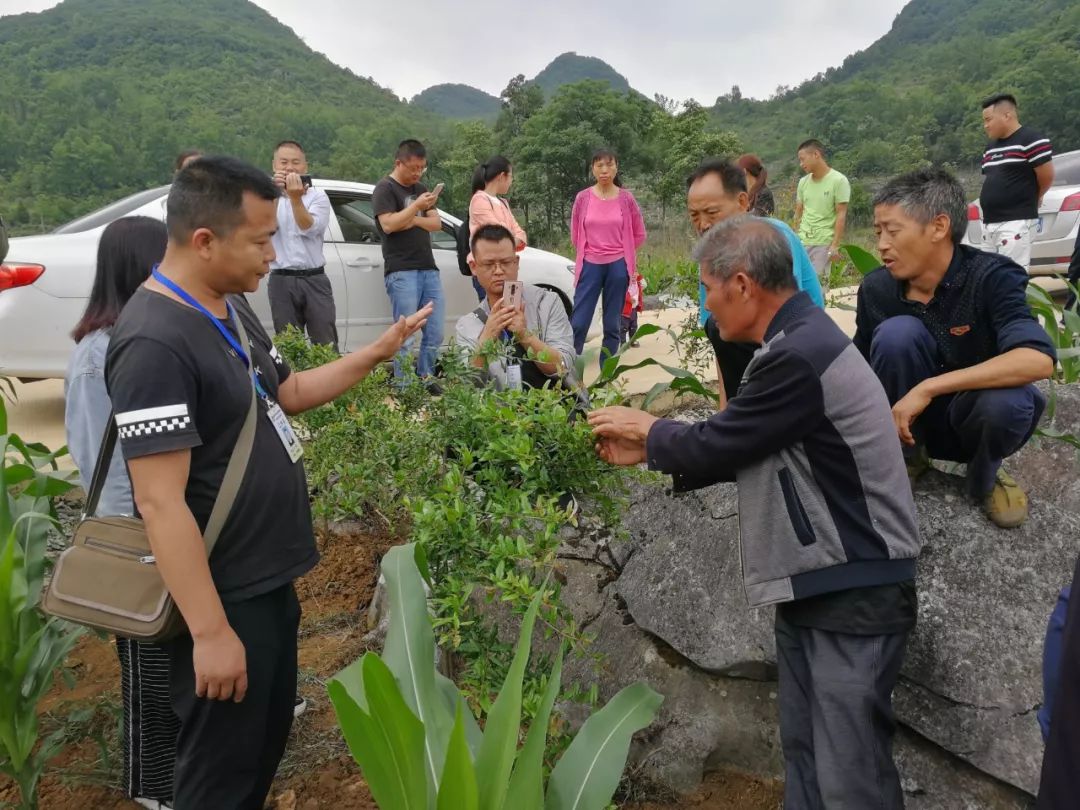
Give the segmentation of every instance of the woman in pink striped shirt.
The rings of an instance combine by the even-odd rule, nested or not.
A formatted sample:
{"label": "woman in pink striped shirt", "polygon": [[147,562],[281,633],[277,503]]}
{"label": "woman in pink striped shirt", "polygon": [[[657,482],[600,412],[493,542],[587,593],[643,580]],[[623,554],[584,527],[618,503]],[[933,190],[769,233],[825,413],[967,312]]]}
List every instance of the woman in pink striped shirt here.
{"label": "woman in pink striped shirt", "polygon": [[[512,165],[506,157],[497,155],[477,167],[474,173],[472,185],[473,195],[470,202],[468,219],[469,223],[470,241],[478,229],[486,225],[499,225],[505,227],[514,236],[516,250],[520,252],[527,246],[526,233],[517,222],[507,202],[502,197],[508,194],[513,181]],[[474,276],[472,281],[481,302],[487,295]]]}
{"label": "woman in pink striped shirt", "polygon": [[596,183],[580,192],[575,199],[571,220],[571,238],[576,251],[575,300],[571,318],[576,350],[581,355],[598,300],[602,297],[603,340],[600,364],[619,350],[622,333],[622,313],[629,294],[632,309],[639,303],[640,289],[637,282],[636,251],[647,238],[640,208],[631,192],[621,187],[616,156],[610,149],[600,149],[592,157],[591,168]]}

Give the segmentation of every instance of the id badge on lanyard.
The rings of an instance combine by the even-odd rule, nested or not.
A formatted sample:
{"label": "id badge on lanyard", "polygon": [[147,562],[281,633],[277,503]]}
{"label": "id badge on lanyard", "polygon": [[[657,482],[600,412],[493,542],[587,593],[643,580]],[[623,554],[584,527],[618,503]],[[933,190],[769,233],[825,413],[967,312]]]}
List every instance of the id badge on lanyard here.
{"label": "id badge on lanyard", "polygon": [[506,366],[507,388],[511,390],[521,390],[523,386],[522,368],[521,364],[513,360],[509,360]]}
{"label": "id badge on lanyard", "polygon": [[[157,264],[152,268],[152,274],[155,279],[178,295],[187,303],[208,318],[229,344],[238,357],[242,360],[250,373],[256,393],[266,405],[266,414],[291,462],[296,463],[303,455],[303,448],[284,412],[279,405],[262,387],[255,372],[252,361],[234,336],[200,303],[178,285],[159,272]],[[229,303],[225,302],[230,319],[238,317]]]}

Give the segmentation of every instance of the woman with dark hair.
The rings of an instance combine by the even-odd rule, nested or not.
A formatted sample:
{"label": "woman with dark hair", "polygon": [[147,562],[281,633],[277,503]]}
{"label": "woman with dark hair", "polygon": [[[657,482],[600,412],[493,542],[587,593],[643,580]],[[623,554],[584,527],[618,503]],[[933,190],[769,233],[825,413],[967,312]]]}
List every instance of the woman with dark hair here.
{"label": "woman with dark hair", "polygon": [[174,175],[182,170],[190,163],[203,156],[203,151],[196,149],[187,149],[180,152],[177,157],[174,164]]}
{"label": "woman with dark hair", "polygon": [[[496,155],[479,165],[474,172],[472,183],[473,194],[470,201],[468,217],[470,240],[480,228],[489,225],[499,225],[506,228],[514,237],[516,251],[523,251],[527,244],[527,236],[516,220],[504,196],[509,193],[513,180],[512,164],[505,156]],[[473,286],[482,302],[488,295],[473,275]]]}
{"label": "woman with dark hair", "polygon": [[571,317],[576,351],[581,355],[598,300],[602,298],[603,340],[600,363],[618,351],[622,334],[622,314],[629,294],[631,312],[639,303],[641,293],[636,266],[636,251],[645,242],[646,234],[642,214],[633,194],[622,187],[616,154],[610,149],[599,149],[591,159],[591,171],[596,183],[578,193],[574,203],[571,220],[571,239],[576,251],[575,272],[575,300]]}
{"label": "woman with dark hair", "polygon": [[735,163],[745,171],[749,198],[749,214],[761,217],[771,217],[775,210],[775,203],[772,191],[766,186],[768,174],[766,169],[759,158],[753,154],[743,154]]}
{"label": "woman with dark hair", "polygon": [[[72,334],[76,344],[65,383],[66,402],[65,421],[69,450],[77,466],[84,491],[88,489],[106,426],[113,413],[105,382],[104,368],[111,330],[126,303],[150,274],[152,267],[164,257],[168,233],[162,220],[140,216],[118,219],[105,228],[98,247],[96,272],[87,308]],[[179,724],[171,707],[169,692],[169,667],[167,653],[160,647],[117,637],[116,647],[121,666],[123,703],[124,789],[142,807],[168,808],[173,794],[173,767]],[[106,516],[134,514],[131,484],[119,449],[113,455],[97,513]]]}

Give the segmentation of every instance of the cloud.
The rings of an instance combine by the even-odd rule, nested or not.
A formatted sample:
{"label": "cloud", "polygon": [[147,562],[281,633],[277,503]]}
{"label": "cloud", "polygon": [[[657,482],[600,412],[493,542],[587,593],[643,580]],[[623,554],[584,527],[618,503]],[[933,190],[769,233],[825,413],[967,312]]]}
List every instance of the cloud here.
{"label": "cloud", "polygon": [[[769,97],[778,85],[795,85],[841,62],[885,34],[906,0],[763,0],[735,3],[695,0],[656,3],[639,0],[470,0],[464,3],[441,0],[373,3],[350,0],[254,0],[295,32],[314,50],[408,99],[430,85],[447,82],[469,84],[496,95],[518,72],[532,77],[561,52],[572,51],[603,59],[628,78],[632,86],[649,96],[658,93],[680,100],[694,98],[707,105],[738,84],[744,96]],[[0,0],[0,15],[42,9],[55,5],[55,0]]]}

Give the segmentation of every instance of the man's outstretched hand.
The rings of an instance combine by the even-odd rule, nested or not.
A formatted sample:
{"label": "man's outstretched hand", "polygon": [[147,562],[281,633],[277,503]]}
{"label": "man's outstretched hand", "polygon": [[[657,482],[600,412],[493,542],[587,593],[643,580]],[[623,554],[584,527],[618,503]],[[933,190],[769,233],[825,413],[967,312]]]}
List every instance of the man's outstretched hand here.
{"label": "man's outstretched hand", "polygon": [[599,456],[604,460],[615,465],[626,466],[637,464],[646,461],[646,441],[650,430],[657,418],[643,411],[620,406],[604,408],[591,412],[587,418],[597,440],[596,449]]}
{"label": "man's outstretched hand", "polygon": [[424,327],[433,311],[434,304],[430,302],[414,314],[408,317],[402,316],[392,325],[372,344],[372,348],[381,360],[389,360],[397,353],[411,336]]}

